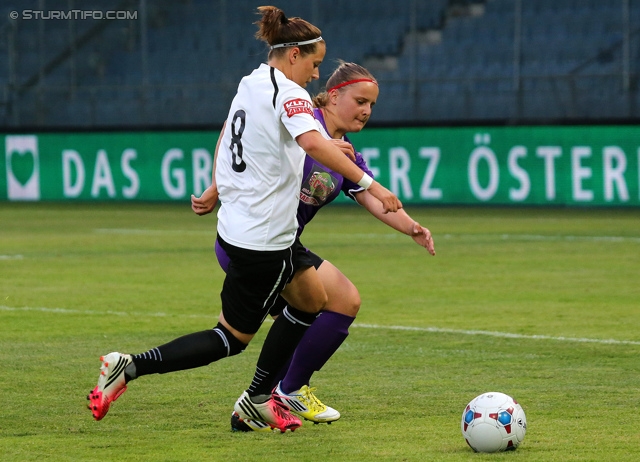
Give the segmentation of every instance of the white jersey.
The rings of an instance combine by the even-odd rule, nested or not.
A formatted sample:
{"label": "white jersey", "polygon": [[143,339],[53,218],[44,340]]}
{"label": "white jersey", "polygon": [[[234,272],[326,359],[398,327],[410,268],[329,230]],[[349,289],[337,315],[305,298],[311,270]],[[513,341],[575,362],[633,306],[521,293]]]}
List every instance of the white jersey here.
{"label": "white jersey", "polygon": [[237,247],[259,251],[282,250],[292,245],[295,239],[298,224],[296,218],[305,154],[295,140],[297,136],[318,128],[313,115],[311,99],[306,91],[275,68],[264,64],[240,81],[237,93],[231,105],[223,137],[219,147],[215,176],[221,204],[218,214],[218,232],[225,241]]}

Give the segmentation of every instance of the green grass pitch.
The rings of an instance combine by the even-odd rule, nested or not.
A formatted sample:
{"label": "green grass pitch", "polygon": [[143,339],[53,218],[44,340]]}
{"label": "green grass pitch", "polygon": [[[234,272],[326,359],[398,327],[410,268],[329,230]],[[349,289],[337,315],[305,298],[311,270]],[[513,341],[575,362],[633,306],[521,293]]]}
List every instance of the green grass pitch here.
{"label": "green grass pitch", "polygon": [[[186,204],[0,204],[0,458],[4,461],[54,460],[137,461],[273,460],[288,461],[464,461],[487,460],[551,461],[640,461],[640,210],[631,209],[445,208],[410,208],[409,213],[434,233],[436,257],[355,207],[333,207],[320,213],[303,235],[303,243],[338,266],[358,286],[364,303],[345,344],[312,382],[320,399],[342,411],[343,419],[329,426],[306,423],[297,432],[284,434],[239,434],[230,432],[229,421],[234,401],[249,384],[268,323],[243,354],[196,370],[144,377],[132,383],[102,422],[94,422],[86,406],[86,393],[96,385],[100,355],[116,350],[135,353],[216,324],[223,275],[214,258],[215,216],[197,217]],[[460,435],[460,418],[466,402],[485,391],[501,391],[517,398],[526,412],[529,427],[523,444],[516,452],[490,455],[474,454]]]}

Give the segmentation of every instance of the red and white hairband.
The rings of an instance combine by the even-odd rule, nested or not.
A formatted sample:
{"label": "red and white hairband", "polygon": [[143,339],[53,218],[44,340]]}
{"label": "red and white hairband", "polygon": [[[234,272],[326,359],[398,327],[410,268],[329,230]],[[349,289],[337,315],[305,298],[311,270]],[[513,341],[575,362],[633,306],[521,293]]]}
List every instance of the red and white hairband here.
{"label": "red and white hairband", "polygon": [[360,82],[370,82],[375,84],[378,85],[376,81],[372,79],[366,78],[360,78],[362,79],[358,79],[350,80],[334,86],[327,90],[327,93],[332,92],[330,91],[335,90],[348,85]]}

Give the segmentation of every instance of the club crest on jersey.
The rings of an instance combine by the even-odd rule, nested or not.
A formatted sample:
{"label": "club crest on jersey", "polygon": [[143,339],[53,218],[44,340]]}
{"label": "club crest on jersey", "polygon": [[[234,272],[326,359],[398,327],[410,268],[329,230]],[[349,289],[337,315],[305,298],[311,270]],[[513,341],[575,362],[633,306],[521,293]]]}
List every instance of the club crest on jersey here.
{"label": "club crest on jersey", "polygon": [[284,103],[284,107],[286,111],[289,118],[297,114],[305,113],[313,115],[313,110],[312,103],[308,100],[297,98],[288,101]]}
{"label": "club crest on jersey", "polygon": [[300,194],[300,200],[307,204],[315,206],[320,206],[325,203],[328,197],[332,194],[336,187],[336,181],[328,172],[315,170],[310,173],[303,183]]}

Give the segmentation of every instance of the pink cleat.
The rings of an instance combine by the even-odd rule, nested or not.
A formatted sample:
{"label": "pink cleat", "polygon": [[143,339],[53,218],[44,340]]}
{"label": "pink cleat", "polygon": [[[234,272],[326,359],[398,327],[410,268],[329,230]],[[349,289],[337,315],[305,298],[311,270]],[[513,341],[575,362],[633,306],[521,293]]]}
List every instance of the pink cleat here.
{"label": "pink cleat", "polygon": [[88,406],[92,413],[95,420],[99,421],[106,415],[109,410],[111,403],[127,390],[124,371],[127,366],[133,361],[130,355],[113,352],[105,356],[100,357],[102,364],[97,386],[90,392],[87,398],[90,402]]}
{"label": "pink cleat", "polygon": [[234,408],[240,419],[258,421],[266,423],[272,428],[279,429],[282,434],[288,430],[293,431],[302,426],[301,420],[289,412],[286,407],[276,401],[272,397],[264,403],[256,403],[252,402],[246,390],[235,403]]}

